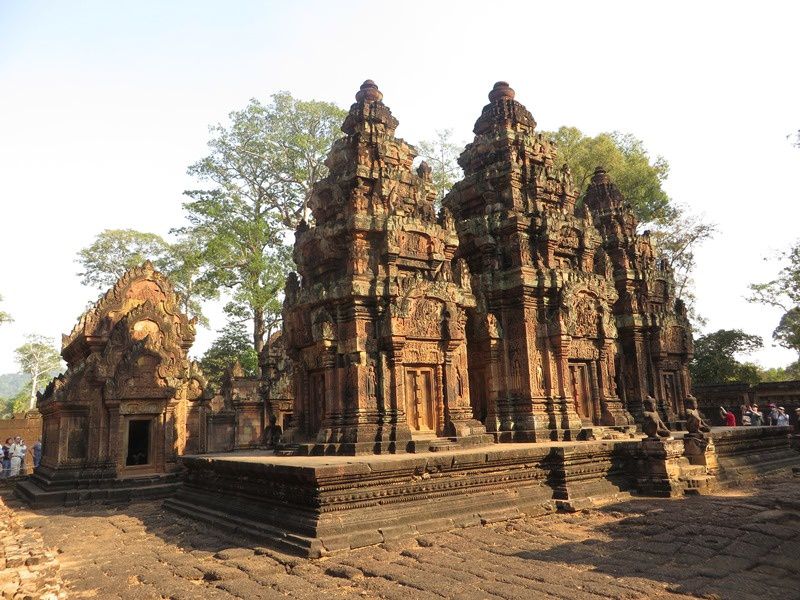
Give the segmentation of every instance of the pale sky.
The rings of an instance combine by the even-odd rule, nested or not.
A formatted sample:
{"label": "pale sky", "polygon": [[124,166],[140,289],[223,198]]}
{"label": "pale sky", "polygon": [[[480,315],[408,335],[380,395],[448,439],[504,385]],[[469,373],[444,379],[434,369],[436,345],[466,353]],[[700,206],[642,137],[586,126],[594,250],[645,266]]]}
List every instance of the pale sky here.
{"label": "pale sky", "polygon": [[[400,123],[398,134],[412,143],[431,136],[435,129],[452,128],[457,139],[467,141],[495,80],[507,80],[544,130],[571,124],[590,134],[614,130],[632,133],[671,164],[667,193],[718,224],[719,233],[697,253],[697,308],[708,320],[706,331],[736,327],[764,336],[766,348],[753,357],[765,366],[782,366],[794,360],[794,353],[771,346],[771,334],[781,313],[745,302],[748,283],[769,279],[778,268],[763,261],[798,239],[800,153],[785,137],[800,127],[797,28],[800,6],[793,2],[343,2],[174,2],[45,2],[0,0],[0,293],[15,322],[0,327],[0,373],[17,371],[13,351],[28,333],[40,333],[60,340],[98,291],[80,286],[75,254],[105,228],[131,228],[163,234],[181,222],[182,191],[193,186],[185,168],[204,155],[209,126],[249,100],[286,89],[298,98],[328,100],[347,108],[363,79],[375,79]],[[199,356],[213,339],[213,332],[201,330],[192,353]],[[212,330],[225,324],[220,309],[211,306]]]}

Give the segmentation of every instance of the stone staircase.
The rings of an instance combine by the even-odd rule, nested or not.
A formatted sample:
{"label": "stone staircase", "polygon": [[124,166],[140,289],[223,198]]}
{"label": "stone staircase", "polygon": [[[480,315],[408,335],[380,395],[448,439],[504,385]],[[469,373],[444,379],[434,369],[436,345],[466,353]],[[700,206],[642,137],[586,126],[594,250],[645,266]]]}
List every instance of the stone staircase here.
{"label": "stone staircase", "polygon": [[407,447],[407,451],[411,453],[430,452],[438,452],[458,449],[459,445],[457,441],[449,438],[435,437],[431,437],[429,438],[415,439],[410,442]]}
{"label": "stone staircase", "polygon": [[282,456],[286,457],[291,456],[296,456],[300,455],[300,444],[285,444],[278,447],[274,452],[274,456]]}
{"label": "stone staircase", "polygon": [[685,486],[683,491],[685,495],[704,495],[712,493],[716,490],[716,476],[708,473],[707,468],[701,465],[693,465],[689,464],[687,459],[683,459],[687,464],[681,466],[680,473],[680,480]]}

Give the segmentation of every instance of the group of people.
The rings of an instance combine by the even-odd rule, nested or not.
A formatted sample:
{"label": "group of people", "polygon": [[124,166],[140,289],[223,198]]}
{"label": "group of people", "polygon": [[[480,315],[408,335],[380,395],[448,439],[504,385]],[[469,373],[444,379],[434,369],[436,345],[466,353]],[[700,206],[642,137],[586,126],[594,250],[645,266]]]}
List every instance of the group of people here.
{"label": "group of people", "polygon": [[[2,471],[0,478],[15,477],[25,473],[25,462],[28,448],[25,442],[19,435],[14,438],[7,438],[2,446]],[[41,441],[37,440],[32,447],[34,467],[38,467],[41,459],[42,449]]]}
{"label": "group of people", "polygon": [[[765,411],[760,410],[757,404],[752,404],[748,403],[740,407],[740,420],[738,424],[745,426],[786,426],[790,425],[790,416],[786,412],[785,407],[780,407],[772,403],[768,405]],[[724,407],[720,407],[720,416],[725,422],[725,426],[737,426],[737,419],[733,411],[727,411]],[[797,417],[800,418],[800,408],[796,409]]]}

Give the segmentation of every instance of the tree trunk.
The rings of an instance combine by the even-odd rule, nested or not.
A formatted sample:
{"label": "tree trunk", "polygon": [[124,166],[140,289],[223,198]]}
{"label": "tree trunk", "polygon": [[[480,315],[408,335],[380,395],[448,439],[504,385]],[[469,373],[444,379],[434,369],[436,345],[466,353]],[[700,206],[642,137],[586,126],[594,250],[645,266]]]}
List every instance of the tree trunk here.
{"label": "tree trunk", "polygon": [[29,410],[32,410],[36,408],[36,400],[38,377],[38,373],[33,373],[32,377],[31,386],[31,395],[29,405]]}
{"label": "tree trunk", "polygon": [[260,359],[264,344],[265,329],[264,312],[262,308],[258,308],[252,307],[253,311],[253,336],[254,348],[258,357],[259,373],[261,376],[261,361]]}

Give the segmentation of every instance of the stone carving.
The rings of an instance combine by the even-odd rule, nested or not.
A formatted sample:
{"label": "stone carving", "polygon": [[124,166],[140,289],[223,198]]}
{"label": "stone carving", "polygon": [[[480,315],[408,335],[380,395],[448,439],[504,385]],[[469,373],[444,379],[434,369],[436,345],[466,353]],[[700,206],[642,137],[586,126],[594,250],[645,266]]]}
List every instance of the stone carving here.
{"label": "stone carving", "polygon": [[690,434],[705,433],[710,432],[710,428],[707,423],[703,420],[699,412],[698,407],[697,399],[690,395],[685,401],[686,413],[686,426],[687,430]]}
{"label": "stone carving", "polygon": [[656,400],[648,395],[643,404],[644,409],[643,414],[643,423],[642,428],[644,433],[650,438],[658,439],[659,438],[667,438],[671,437],[671,433],[668,427],[664,424],[659,415],[656,408]]}
{"label": "stone carving", "polygon": [[[458,159],[465,175],[444,199],[442,205],[453,213],[460,244],[457,256],[470,264],[472,290],[480,300],[475,311],[475,327],[468,327],[469,369],[485,369],[487,381],[481,377],[480,386],[497,391],[495,405],[487,408],[487,426],[502,441],[530,441],[575,438],[585,423],[630,426],[634,419],[607,380],[614,375],[603,362],[615,360],[620,347],[614,312],[620,292],[613,277],[617,264],[597,222],[597,213],[580,204],[569,170],[553,166],[559,161],[552,143],[536,131],[536,122],[528,110],[516,100],[514,90],[505,82],[497,82],[474,128],[475,138]],[[496,343],[501,336],[505,351],[497,351]],[[501,322],[507,331],[494,328]],[[497,364],[486,365],[487,357]],[[581,402],[572,397],[581,394]]]}
{"label": "stone carving", "polygon": [[308,203],[314,217],[313,226],[305,224],[297,230],[294,257],[299,274],[288,277],[283,313],[286,353],[293,362],[293,424],[283,432],[283,439],[297,443],[303,452],[361,453],[406,451],[416,433],[460,438],[485,435],[484,427],[472,418],[469,396],[467,367],[452,358],[466,353],[466,309],[475,306],[468,267],[455,256],[457,247],[454,217],[449,210],[435,211],[430,167],[424,163],[414,170],[415,149],[394,135],[398,124],[373,81],[367,80],[361,87],[341,128],[345,136],[334,144],[326,161],[330,174],[315,185]]}
{"label": "stone carving", "polygon": [[77,477],[86,477],[86,488],[98,477],[107,482],[123,476],[137,474],[165,475],[178,470],[177,456],[199,451],[201,406],[206,397],[204,379],[198,365],[187,360],[187,352],[194,339],[195,323],[180,311],[180,304],[169,281],[148,262],[142,266],[131,269],[91,308],[81,317],[72,332],[63,338],[62,355],[67,364],[67,371],[52,381],[38,399],[38,407],[43,416],[45,435],[41,482],[46,488],[51,478],[58,479],[60,471],[80,468]]}
{"label": "stone carving", "polygon": [[589,294],[579,294],[574,305],[574,320],[573,335],[580,337],[597,337],[598,331],[598,321],[599,317],[595,301]]}

